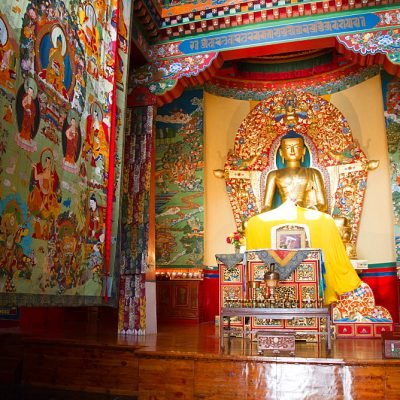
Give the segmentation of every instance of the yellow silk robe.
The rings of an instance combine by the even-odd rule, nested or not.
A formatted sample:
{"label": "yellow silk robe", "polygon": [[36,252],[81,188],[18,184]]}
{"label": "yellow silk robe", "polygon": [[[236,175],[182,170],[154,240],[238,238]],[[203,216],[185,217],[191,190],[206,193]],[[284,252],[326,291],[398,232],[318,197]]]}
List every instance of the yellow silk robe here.
{"label": "yellow silk robe", "polygon": [[352,291],[360,285],[361,281],[353,267],[347,254],[339,233],[338,229],[333,219],[330,215],[317,211],[303,208],[295,205],[293,202],[287,201],[279,207],[275,209],[255,216],[249,219],[246,228],[246,244],[247,250],[262,249],[267,249],[271,248],[271,228],[277,225],[286,224],[300,224],[308,226],[310,234],[310,247],[322,249],[325,262],[325,281],[326,285],[325,292],[325,304],[329,304],[336,301],[338,296],[347,292]]}

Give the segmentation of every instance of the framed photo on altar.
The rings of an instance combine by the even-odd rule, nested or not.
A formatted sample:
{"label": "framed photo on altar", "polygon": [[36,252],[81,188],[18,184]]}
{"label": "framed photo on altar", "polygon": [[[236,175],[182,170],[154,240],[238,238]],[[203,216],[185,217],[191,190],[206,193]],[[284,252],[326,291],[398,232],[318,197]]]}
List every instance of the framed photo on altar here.
{"label": "framed photo on altar", "polygon": [[306,235],[304,230],[280,230],[276,232],[277,248],[284,249],[298,249],[306,247]]}
{"label": "framed photo on altar", "polygon": [[275,226],[271,230],[271,240],[272,248],[281,249],[295,249],[306,248],[310,247],[309,238],[310,236],[308,227],[302,224],[295,225],[287,224],[284,224]]}

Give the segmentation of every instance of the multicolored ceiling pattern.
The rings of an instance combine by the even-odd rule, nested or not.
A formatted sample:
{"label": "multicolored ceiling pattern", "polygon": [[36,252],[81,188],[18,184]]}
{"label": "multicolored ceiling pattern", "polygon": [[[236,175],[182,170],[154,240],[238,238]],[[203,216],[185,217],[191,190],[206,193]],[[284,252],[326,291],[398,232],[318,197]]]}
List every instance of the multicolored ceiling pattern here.
{"label": "multicolored ceiling pattern", "polygon": [[[314,48],[335,49],[354,63],[363,66],[382,65],[391,74],[400,75],[397,50],[399,22],[399,9],[393,6],[387,6],[380,9],[369,10],[365,5],[354,9],[349,7],[348,11],[332,14],[330,8],[319,15],[310,15],[303,18],[286,19],[285,23],[278,17],[253,26],[254,20],[245,25],[239,24],[225,29],[219,25],[215,25],[213,30],[207,31],[197,30],[191,34],[184,32],[168,36],[167,40],[160,42],[147,42],[137,28],[134,29],[133,40],[143,51],[149,63],[134,72],[132,88],[145,85],[154,94],[158,96],[157,102],[160,106],[179,96],[185,87],[199,85],[216,75],[218,70],[226,61],[243,58],[251,54],[258,58],[266,54],[282,54]],[[189,79],[182,79],[186,65],[201,65]],[[209,20],[218,21],[219,12],[212,10]],[[223,83],[223,87],[239,88],[235,83]],[[259,93],[267,87],[269,83],[254,88]],[[245,91],[251,90],[242,82]],[[219,85],[212,84],[214,92]],[[327,91],[332,92],[327,81]],[[352,76],[358,72],[349,71]],[[319,93],[325,90],[324,84]],[[329,80],[336,77],[324,77]],[[273,83],[271,92],[275,90]],[[210,62],[210,55],[214,61]]]}
{"label": "multicolored ceiling pattern", "polygon": [[251,59],[245,59],[226,62],[213,78],[204,83],[206,91],[216,95],[244,100],[263,100],[279,92],[294,90],[300,90],[318,95],[332,94],[348,88],[379,74],[380,70],[379,66],[364,67],[354,64],[334,50],[330,49],[321,51],[311,51],[272,56],[268,56]]}
{"label": "multicolored ceiling pattern", "polygon": [[[400,44],[400,31],[397,29],[393,30],[385,30],[374,32],[360,33],[351,35],[339,36],[337,40],[348,49],[354,52],[364,55],[385,54],[392,63],[396,64],[400,64],[400,54],[399,50]],[[399,14],[394,12],[390,13],[386,13],[385,17],[389,21],[397,21]]]}
{"label": "multicolored ceiling pattern", "polygon": [[[378,0],[312,0],[308,1],[292,0],[287,1],[279,0],[259,0],[243,1],[237,0],[229,1],[223,0],[165,1],[161,2],[154,0],[141,0],[134,3],[134,17],[145,33],[150,43],[154,43],[175,38],[215,32],[228,29],[247,28],[251,25],[266,22],[284,21],[286,23],[299,17],[310,17],[314,19],[334,13],[351,12],[361,9],[365,10],[374,7],[384,7],[388,3]],[[398,3],[398,0],[394,0],[391,4]]]}

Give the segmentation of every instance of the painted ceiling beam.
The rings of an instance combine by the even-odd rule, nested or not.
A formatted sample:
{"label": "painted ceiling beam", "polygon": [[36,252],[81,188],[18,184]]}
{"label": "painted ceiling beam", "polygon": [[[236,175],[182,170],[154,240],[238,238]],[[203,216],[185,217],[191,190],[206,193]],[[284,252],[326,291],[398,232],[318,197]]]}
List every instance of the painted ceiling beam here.
{"label": "painted ceiling beam", "polygon": [[400,28],[400,19],[396,17],[400,14],[400,8],[393,6],[377,7],[374,11],[363,9],[357,9],[345,12],[326,14],[310,17],[293,18],[289,21],[285,20],[270,21],[216,32],[210,32],[162,42],[149,47],[149,60],[155,60],[165,59],[216,52],[221,52],[275,45],[285,44],[294,42],[328,38],[363,32],[371,32],[383,30],[391,30]]}

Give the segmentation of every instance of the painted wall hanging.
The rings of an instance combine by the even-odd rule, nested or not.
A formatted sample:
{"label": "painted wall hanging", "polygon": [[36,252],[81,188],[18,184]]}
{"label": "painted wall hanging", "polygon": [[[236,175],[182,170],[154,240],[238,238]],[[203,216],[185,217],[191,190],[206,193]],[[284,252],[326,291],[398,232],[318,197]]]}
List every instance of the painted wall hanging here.
{"label": "painted wall hanging", "polygon": [[[1,56],[0,109],[0,303],[57,305],[103,304],[105,299],[112,295],[117,218],[112,217],[119,199],[115,194],[118,190],[123,135],[119,134],[116,114],[118,97],[117,86],[123,87],[126,74],[117,74],[116,70],[124,71],[126,60],[126,31],[120,27],[128,21],[124,8],[116,0],[105,0],[94,3],[87,1],[21,0],[15,8],[15,1],[7,0],[0,17],[0,52]],[[107,15],[106,9],[120,10],[121,16]]]}

